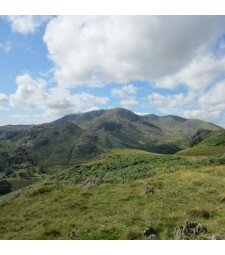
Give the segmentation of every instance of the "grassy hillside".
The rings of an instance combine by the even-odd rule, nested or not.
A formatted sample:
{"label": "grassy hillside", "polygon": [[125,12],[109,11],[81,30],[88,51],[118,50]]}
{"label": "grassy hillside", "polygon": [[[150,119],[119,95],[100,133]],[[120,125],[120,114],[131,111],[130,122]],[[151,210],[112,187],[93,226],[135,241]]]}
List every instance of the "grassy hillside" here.
{"label": "grassy hillside", "polygon": [[[188,220],[194,221],[207,225],[208,233],[188,238],[193,239],[205,239],[213,233],[225,236],[225,157],[217,157],[195,160],[187,159],[177,156],[162,155],[134,150],[115,150],[98,157],[93,161],[72,168],[22,190],[1,197],[0,234],[0,239],[148,239],[143,233],[145,226],[152,226],[160,239],[173,239],[176,226],[181,225]],[[146,194],[147,184],[154,188],[154,194],[150,195]]]}
{"label": "grassy hillside", "polygon": [[208,134],[205,138],[200,140],[196,145],[192,147],[181,151],[177,153],[178,155],[187,156],[201,156],[220,155],[224,155],[225,153],[225,131],[223,130],[218,130],[220,131],[215,131],[211,133]]}

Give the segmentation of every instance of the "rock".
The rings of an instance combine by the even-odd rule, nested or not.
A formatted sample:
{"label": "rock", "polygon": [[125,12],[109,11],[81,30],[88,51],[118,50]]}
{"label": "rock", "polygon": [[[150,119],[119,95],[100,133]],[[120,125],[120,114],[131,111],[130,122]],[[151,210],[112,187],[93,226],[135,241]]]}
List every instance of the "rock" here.
{"label": "rock", "polygon": [[174,166],[170,166],[167,170],[167,171],[172,173],[176,171],[176,168]]}
{"label": "rock", "polygon": [[150,226],[147,226],[144,230],[144,235],[147,236],[154,235],[152,234],[156,235],[156,231]]}
{"label": "rock", "polygon": [[183,238],[183,226],[179,226],[181,227],[176,227],[175,233],[174,236],[174,240],[182,240]]}
{"label": "rock", "polygon": [[191,221],[186,221],[184,225],[186,228],[193,228],[197,227],[198,223]]}
{"label": "rock", "polygon": [[74,238],[76,234],[75,231],[73,231],[69,233],[68,237],[70,238]]}
{"label": "rock", "polygon": [[195,235],[204,234],[208,232],[206,231],[208,231],[206,226],[202,224],[198,224],[194,232]]}
{"label": "rock", "polygon": [[197,227],[198,223],[190,221],[186,221],[184,225],[183,226],[183,234],[186,235],[193,234],[193,229]]}
{"label": "rock", "polygon": [[158,238],[156,234],[152,234],[149,236],[149,240],[158,240]]}
{"label": "rock", "polygon": [[95,178],[89,181],[86,186],[88,190],[89,189],[94,189],[98,186],[104,182],[102,178],[100,177],[96,177],[98,178]]}
{"label": "rock", "polygon": [[146,194],[149,195],[153,195],[155,192],[153,187],[149,185],[147,185],[146,190]]}
{"label": "rock", "polygon": [[177,226],[175,230],[174,237],[175,240],[189,239],[190,236],[204,234],[208,231],[206,226],[202,224],[190,221],[186,221],[184,225],[182,226]]}
{"label": "rock", "polygon": [[223,237],[221,235],[213,234],[213,235],[208,237],[207,240],[223,240]]}

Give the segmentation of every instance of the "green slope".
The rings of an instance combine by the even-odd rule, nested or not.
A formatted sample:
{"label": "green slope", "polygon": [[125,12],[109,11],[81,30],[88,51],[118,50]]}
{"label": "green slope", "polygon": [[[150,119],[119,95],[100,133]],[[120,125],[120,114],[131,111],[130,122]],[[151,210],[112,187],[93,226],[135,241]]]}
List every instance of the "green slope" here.
{"label": "green slope", "polygon": [[[191,237],[189,239],[203,239],[213,233],[225,236],[225,209],[224,205],[225,197],[225,157],[216,157],[209,159],[190,160],[176,156],[161,155],[135,150],[115,150],[100,156],[93,161],[77,166],[51,177],[43,182],[31,186],[25,189],[1,197],[0,212],[0,239],[147,239],[143,234],[144,227],[151,225],[156,231],[159,239],[173,239],[175,227],[189,220],[206,224],[208,230],[207,234]],[[151,185],[156,192],[152,195],[146,195],[146,185]]]}
{"label": "green slope", "polygon": [[192,147],[181,151],[177,153],[178,155],[189,156],[201,156],[220,155],[224,155],[225,153],[225,131],[223,130],[218,130],[220,131],[215,131],[211,133],[208,134],[205,138],[200,140],[196,145]]}

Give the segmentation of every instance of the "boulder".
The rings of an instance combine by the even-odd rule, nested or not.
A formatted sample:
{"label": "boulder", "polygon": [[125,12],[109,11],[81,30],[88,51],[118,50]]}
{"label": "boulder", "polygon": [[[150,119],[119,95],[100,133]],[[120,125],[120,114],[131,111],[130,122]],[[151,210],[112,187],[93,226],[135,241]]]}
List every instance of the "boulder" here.
{"label": "boulder", "polygon": [[190,236],[196,236],[198,235],[207,233],[207,231],[208,231],[206,226],[202,224],[190,221],[186,221],[183,226],[177,226],[175,230],[174,236],[174,240],[178,240],[189,239]]}
{"label": "boulder", "polygon": [[153,195],[155,192],[153,187],[149,185],[147,185],[146,190],[146,194],[149,195]]}

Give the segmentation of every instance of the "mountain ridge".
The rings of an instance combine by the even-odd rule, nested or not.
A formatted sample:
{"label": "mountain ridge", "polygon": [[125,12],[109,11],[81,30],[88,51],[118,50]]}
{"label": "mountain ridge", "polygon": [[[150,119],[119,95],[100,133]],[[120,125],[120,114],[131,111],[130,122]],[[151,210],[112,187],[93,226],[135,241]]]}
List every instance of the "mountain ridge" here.
{"label": "mountain ridge", "polygon": [[[20,167],[17,163],[19,154],[21,164],[26,163],[27,158],[32,159],[36,164],[40,164],[45,166],[58,165],[69,165],[78,164],[110,150],[118,148],[123,149],[138,149],[156,153],[171,154],[190,147],[191,137],[201,130],[206,130],[208,132],[224,129],[217,125],[199,120],[186,119],[178,116],[169,115],[165,116],[159,116],[150,114],[142,116],[134,113],[132,111],[122,108],[107,109],[97,110],[85,113],[67,115],[52,122],[38,125],[14,125],[0,127],[0,152],[4,152],[9,154],[8,158],[15,159],[15,170]],[[20,155],[26,155],[23,162]],[[2,166],[0,171],[4,171],[4,166]]]}

